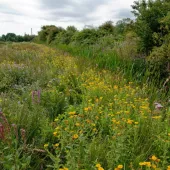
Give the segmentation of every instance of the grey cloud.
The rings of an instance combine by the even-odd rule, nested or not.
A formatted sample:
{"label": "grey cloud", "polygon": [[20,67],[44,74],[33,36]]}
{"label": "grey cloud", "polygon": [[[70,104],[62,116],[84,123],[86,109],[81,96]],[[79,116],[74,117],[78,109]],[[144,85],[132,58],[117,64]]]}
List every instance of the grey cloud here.
{"label": "grey cloud", "polygon": [[49,11],[49,16],[45,16],[44,19],[49,19],[57,21],[64,21],[69,19],[70,21],[83,22],[95,20],[97,18],[91,17],[89,17],[90,13],[94,12],[100,5],[106,4],[110,2],[112,0],[108,0],[106,3],[106,0],[80,0],[82,1],[78,0],[41,0],[42,5],[41,6],[42,9],[47,9],[45,10]]}
{"label": "grey cloud", "polygon": [[[92,9],[96,8],[99,5],[108,3],[105,1],[107,0],[92,0],[94,1],[90,0],[40,0],[42,4],[41,7],[46,9],[61,9],[69,7],[71,7],[75,10],[80,10],[85,9],[89,11]],[[108,0],[108,2],[110,1],[112,0]]]}

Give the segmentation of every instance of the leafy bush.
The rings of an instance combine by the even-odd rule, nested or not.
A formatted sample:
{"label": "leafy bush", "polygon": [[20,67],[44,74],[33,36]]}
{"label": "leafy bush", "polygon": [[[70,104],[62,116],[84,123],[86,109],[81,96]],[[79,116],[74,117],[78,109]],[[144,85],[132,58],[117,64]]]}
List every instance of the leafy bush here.
{"label": "leafy bush", "polygon": [[166,78],[168,78],[170,72],[169,68],[170,58],[170,54],[169,52],[170,48],[170,44],[166,45],[162,45],[161,47],[155,47],[151,53],[148,57],[147,60],[147,65],[149,70],[148,72],[148,76],[151,78],[149,79],[161,80],[165,81]]}

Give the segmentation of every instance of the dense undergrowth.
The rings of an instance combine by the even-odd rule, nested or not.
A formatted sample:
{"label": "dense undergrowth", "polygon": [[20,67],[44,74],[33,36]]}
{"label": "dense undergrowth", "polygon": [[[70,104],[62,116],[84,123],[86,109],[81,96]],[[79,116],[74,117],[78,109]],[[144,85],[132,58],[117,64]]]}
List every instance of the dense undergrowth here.
{"label": "dense undergrowth", "polygon": [[[127,80],[121,69],[113,69],[109,70],[112,65],[121,62],[115,55],[115,60],[107,58],[107,62],[105,69],[102,69],[104,60],[94,60],[96,64],[84,57],[71,57],[68,53],[59,51],[42,45],[27,43],[19,44],[1,44],[0,49],[0,106],[1,110],[0,115],[0,168],[5,170],[12,169],[24,170],[27,169],[86,170],[91,170],[152,169],[170,169],[170,157],[169,153],[170,145],[170,135],[169,122],[170,110],[168,101],[165,102],[163,96],[158,96],[157,90],[153,91],[148,84],[143,84],[143,86],[139,86],[134,82]],[[162,102],[163,108],[155,108],[154,102]],[[88,56],[83,49],[84,56]]]}

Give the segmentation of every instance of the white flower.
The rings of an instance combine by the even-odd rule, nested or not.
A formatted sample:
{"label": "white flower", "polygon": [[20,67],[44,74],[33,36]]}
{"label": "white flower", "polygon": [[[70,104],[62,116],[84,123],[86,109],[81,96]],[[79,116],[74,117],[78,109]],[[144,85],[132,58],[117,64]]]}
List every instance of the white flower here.
{"label": "white flower", "polygon": [[160,109],[164,107],[159,103],[155,102],[154,105],[155,103],[155,109]]}

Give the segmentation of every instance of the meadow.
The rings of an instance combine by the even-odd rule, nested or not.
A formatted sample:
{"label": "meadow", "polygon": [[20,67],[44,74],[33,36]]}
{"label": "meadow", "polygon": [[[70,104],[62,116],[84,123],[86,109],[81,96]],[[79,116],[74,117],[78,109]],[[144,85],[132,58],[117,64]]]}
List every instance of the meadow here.
{"label": "meadow", "polygon": [[[0,144],[0,169],[11,170],[47,169],[66,170],[149,170],[153,169],[160,170],[170,170],[170,112],[169,101],[164,98],[164,93],[158,96],[158,92],[151,90],[151,86],[147,84],[140,85],[136,82],[130,81],[119,69],[113,70],[104,68],[97,65],[87,58],[83,57],[73,57],[69,53],[42,45],[31,43],[2,43],[0,46]],[[154,102],[160,102],[164,108],[155,107]]]}

